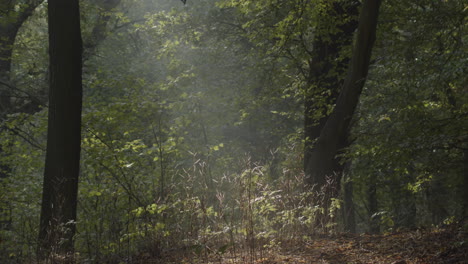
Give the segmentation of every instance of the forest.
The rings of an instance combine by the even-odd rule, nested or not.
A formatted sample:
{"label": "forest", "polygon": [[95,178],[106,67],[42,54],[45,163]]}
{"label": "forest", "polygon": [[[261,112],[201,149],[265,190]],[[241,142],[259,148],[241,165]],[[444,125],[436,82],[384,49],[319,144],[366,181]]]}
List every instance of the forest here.
{"label": "forest", "polygon": [[0,0],[0,263],[260,263],[264,264],[285,263],[468,263],[468,2],[459,0],[111,0]]}

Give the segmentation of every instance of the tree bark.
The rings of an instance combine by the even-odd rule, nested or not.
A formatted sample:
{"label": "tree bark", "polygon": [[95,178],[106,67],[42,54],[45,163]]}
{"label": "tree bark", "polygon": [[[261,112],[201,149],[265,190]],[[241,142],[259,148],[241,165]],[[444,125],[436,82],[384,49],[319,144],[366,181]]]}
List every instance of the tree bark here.
{"label": "tree bark", "polygon": [[[353,36],[358,24],[357,17],[359,9],[359,4],[358,1],[334,2],[331,9],[322,19],[322,24],[326,24],[331,16],[335,20],[341,20],[345,17],[349,18],[347,22],[338,26],[338,32],[334,33],[325,33],[321,32],[317,33],[312,44],[313,48],[313,55],[309,63],[309,73],[305,95],[304,106],[304,135],[305,139],[304,156],[304,171],[305,175],[310,175],[314,169],[309,166],[315,141],[319,136],[329,117],[327,112],[327,108],[335,104],[345,77],[346,70],[349,64],[350,56],[346,56],[342,59],[339,58],[343,55],[344,49],[352,44]],[[342,168],[337,161],[335,168],[336,171],[342,171]],[[318,31],[324,31],[319,28]],[[306,184],[312,183],[307,181]]]}
{"label": "tree bark", "polygon": [[306,183],[317,188],[325,185],[327,176],[332,176],[336,156],[338,152],[342,147],[343,143],[347,142],[347,135],[349,132],[351,119],[358,103],[360,95],[366,79],[370,62],[372,49],[376,36],[376,30],[377,22],[381,0],[368,0],[363,3],[359,19],[359,23],[356,41],[352,57],[345,80],[334,110],[321,131],[316,143],[311,151],[307,166],[309,172],[306,176]]}
{"label": "tree bark", "polygon": [[75,229],[79,168],[80,154],[81,128],[82,90],[82,42],[80,28],[79,0],[48,0],[49,33],[50,79],[48,129],[45,167],[39,235],[39,257],[43,259],[49,257],[51,253],[63,255],[67,255],[73,253],[73,240]]}

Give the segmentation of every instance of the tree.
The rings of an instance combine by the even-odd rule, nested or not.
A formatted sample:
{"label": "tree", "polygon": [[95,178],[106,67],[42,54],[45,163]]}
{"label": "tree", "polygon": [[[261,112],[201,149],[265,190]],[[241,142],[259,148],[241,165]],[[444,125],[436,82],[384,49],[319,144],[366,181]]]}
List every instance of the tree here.
{"label": "tree", "polygon": [[73,252],[73,240],[75,229],[79,168],[80,154],[81,126],[82,92],[82,42],[81,38],[79,4],[78,0],[70,1],[50,0],[48,3],[50,74],[49,109],[47,143],[39,237],[39,257],[44,258],[48,257],[51,253],[66,254]]}
{"label": "tree", "polygon": [[[27,31],[35,31],[38,35],[47,34],[42,25],[46,25],[46,21],[40,19],[45,17],[43,0],[7,1],[1,0],[0,5],[0,14],[2,18],[0,22],[0,131],[6,134],[18,135],[22,133],[21,122],[11,127],[11,121],[17,119],[13,117],[22,114],[31,118],[47,105],[48,65],[45,61],[47,56],[38,56],[37,51],[27,40],[33,40],[40,47],[48,44],[42,39],[37,39],[37,35],[32,38]],[[108,23],[114,19],[114,9],[120,4],[121,0],[90,0],[85,2],[89,9],[87,17],[95,17],[94,21],[87,23],[90,38],[84,38],[84,50],[83,63],[96,52],[98,46],[109,35]],[[0,146],[0,181],[5,182],[7,177],[11,175],[15,166],[8,157],[8,150],[12,148],[11,144],[5,143]],[[17,217],[13,215],[12,205],[5,196],[0,202],[0,227],[11,227],[11,219]],[[22,49],[25,38],[29,45],[27,51]],[[42,24],[37,21],[44,21]],[[27,60],[24,58],[32,58]]]}
{"label": "tree", "polygon": [[[357,27],[357,17],[359,9],[359,3],[352,1],[343,2],[337,1],[330,4],[322,13],[314,33],[315,36],[312,45],[311,57],[308,62],[309,66],[308,76],[305,90],[304,107],[304,135],[305,139],[304,154],[304,172],[306,176],[305,183],[311,186],[315,183],[318,190],[325,184],[318,181],[311,176],[314,172],[311,160],[315,142],[319,138],[321,131],[324,127],[330,115],[330,110],[335,105],[342,86],[351,55],[347,50],[352,43],[354,33]],[[343,169],[338,158],[334,158],[333,171],[340,176]],[[330,30],[330,24],[334,22],[336,29]]]}
{"label": "tree", "polygon": [[[303,119],[305,144],[303,166],[306,177],[304,182],[308,185],[313,185],[313,179],[309,177],[313,169],[310,165],[311,153],[317,139],[335,104],[345,77],[351,54],[351,46],[354,34],[357,27],[357,17],[360,5],[358,1],[289,1],[285,2],[269,1],[264,1],[260,4],[249,1],[230,1],[224,5],[231,7],[235,7],[244,15],[247,20],[244,24],[238,26],[255,46],[264,48],[264,63],[288,71],[290,77],[288,86],[298,87],[296,93],[300,95],[304,102]],[[341,171],[342,167],[337,158],[334,163],[334,171]],[[279,77],[272,76],[270,82]],[[286,94],[285,90],[283,86],[282,91]]]}
{"label": "tree", "polygon": [[[260,47],[269,47],[265,57],[267,62],[281,65],[281,69],[291,77],[289,86],[298,87],[296,93],[300,95],[304,103],[304,136],[305,140],[303,166],[305,176],[304,183],[310,187],[314,186],[315,190],[319,190],[326,185],[327,197],[336,195],[342,173],[344,168],[338,151],[333,154],[329,176],[333,176],[332,184],[327,186],[324,176],[323,181],[313,176],[316,168],[313,159],[318,138],[333,110],[341,90],[352,53],[352,41],[358,22],[359,1],[290,1],[286,2],[264,1],[260,4],[247,1],[231,1],[226,5],[236,7],[248,19],[242,26],[250,41]],[[344,139],[337,149],[341,150],[350,144]],[[328,201],[322,205],[326,207],[329,199],[324,199]]]}
{"label": "tree", "polygon": [[[334,157],[332,166],[333,176],[329,184],[319,182],[313,177],[314,169],[312,159],[315,145],[328,119],[340,93],[351,56],[350,47],[352,47],[353,37],[358,25],[358,16],[360,4],[355,1],[332,1],[321,15],[314,33],[311,56],[308,62],[309,68],[306,85],[304,92],[304,163],[305,184],[326,195],[323,205],[328,212],[329,198],[337,195],[345,167],[338,156]],[[355,231],[353,214],[351,197],[346,197],[343,213],[346,231]],[[346,196],[352,189],[351,182],[346,182],[344,192]],[[349,143],[346,139],[342,144],[342,148],[346,147]],[[332,23],[336,24],[334,29],[329,29]],[[323,222],[328,221],[328,217],[324,217]]]}
{"label": "tree", "polygon": [[[360,15],[357,35],[352,57],[345,80],[334,109],[332,113],[328,118],[320,131],[320,135],[317,139],[314,146],[310,151],[310,155],[306,165],[307,171],[309,173],[306,177],[307,183],[311,186],[320,188],[326,185],[327,177],[332,177],[338,173],[342,173],[342,171],[336,171],[337,166],[336,157],[340,150],[349,145],[348,137],[350,133],[351,125],[351,120],[359,101],[359,98],[367,76],[373,46],[376,36],[377,20],[381,1],[365,1],[362,6]],[[347,229],[354,230],[352,217],[344,222],[347,223]],[[328,201],[324,202],[325,212],[328,212]],[[354,212],[345,212],[345,218]],[[349,208],[349,196],[346,200]]]}
{"label": "tree", "polygon": [[336,104],[335,108],[320,133],[315,146],[312,151],[309,163],[310,171],[311,183],[319,186],[323,186],[327,176],[333,175],[333,163],[336,155],[347,140],[351,121],[367,76],[372,50],[376,35],[377,20],[381,1],[370,1],[363,2],[360,16],[356,42],[346,78]]}

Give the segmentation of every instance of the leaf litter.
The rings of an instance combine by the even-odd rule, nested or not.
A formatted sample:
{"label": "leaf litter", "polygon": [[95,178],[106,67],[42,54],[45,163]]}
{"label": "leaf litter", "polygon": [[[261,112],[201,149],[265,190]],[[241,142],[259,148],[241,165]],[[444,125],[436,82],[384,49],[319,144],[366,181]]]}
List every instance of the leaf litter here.
{"label": "leaf litter", "polygon": [[468,263],[468,222],[463,225],[455,224],[441,228],[406,230],[391,233],[375,235],[369,234],[351,234],[347,233],[328,235],[317,235],[309,237],[306,241],[283,241],[276,249],[266,248],[259,243],[253,248],[249,247],[239,248],[231,247],[222,252],[207,249],[194,251],[187,247],[183,249],[166,251],[155,257],[148,257],[144,253],[137,257],[137,263],[238,263],[261,264],[296,263],[343,264],[368,264],[372,263],[381,264],[457,264]]}

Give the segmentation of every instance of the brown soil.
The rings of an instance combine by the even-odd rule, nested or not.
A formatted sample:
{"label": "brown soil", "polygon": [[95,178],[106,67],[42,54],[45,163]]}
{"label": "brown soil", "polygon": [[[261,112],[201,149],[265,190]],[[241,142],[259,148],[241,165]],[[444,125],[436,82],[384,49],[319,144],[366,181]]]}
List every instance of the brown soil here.
{"label": "brown soil", "polygon": [[275,250],[257,246],[251,250],[232,247],[221,253],[206,248],[202,250],[193,248],[183,250],[167,252],[156,258],[151,257],[147,254],[140,255],[138,262],[143,263],[238,263],[261,264],[294,263],[353,264],[376,263],[394,264],[439,263],[445,264],[468,263],[468,233],[467,226],[454,226],[431,230],[412,230],[380,235],[373,235],[363,234],[359,235],[341,234],[327,236],[313,237],[307,242],[288,241],[275,246]]}

